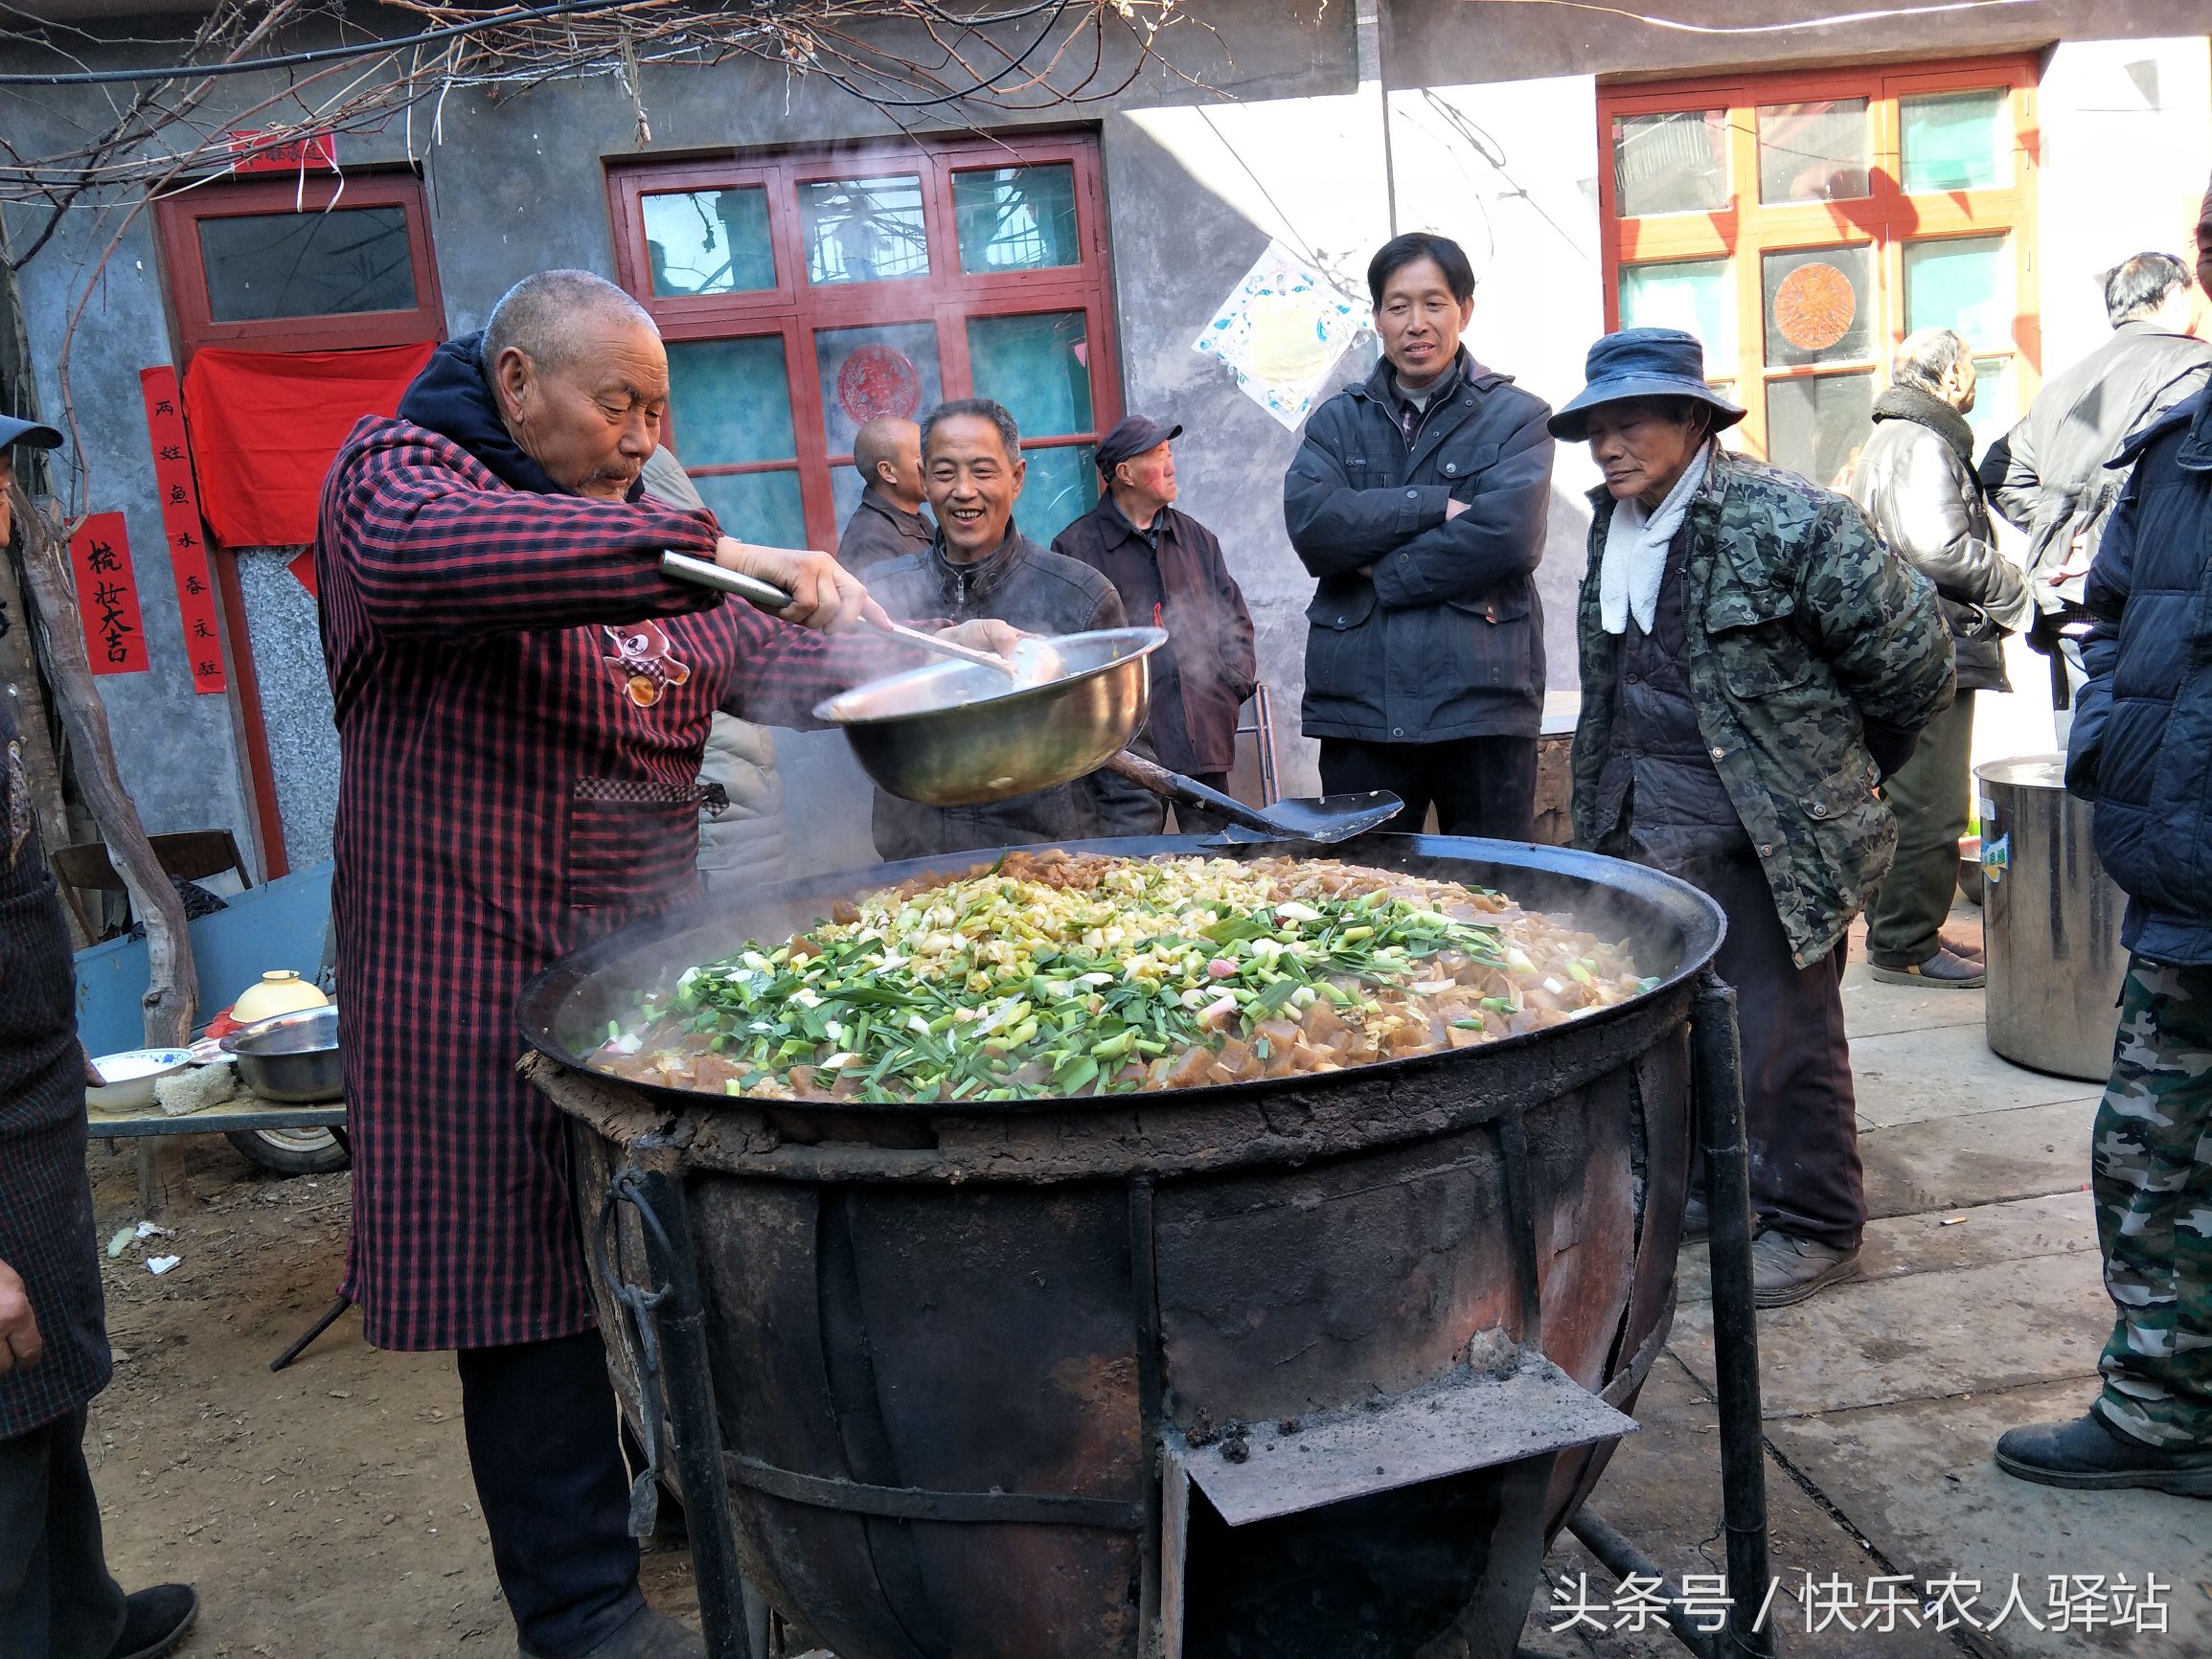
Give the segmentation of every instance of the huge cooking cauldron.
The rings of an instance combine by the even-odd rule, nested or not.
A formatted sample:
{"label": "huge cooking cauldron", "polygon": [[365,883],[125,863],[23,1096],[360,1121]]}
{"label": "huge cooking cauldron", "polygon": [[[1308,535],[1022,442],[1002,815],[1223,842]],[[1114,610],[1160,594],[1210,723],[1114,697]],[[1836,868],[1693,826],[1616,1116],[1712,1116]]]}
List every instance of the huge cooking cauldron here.
{"label": "huge cooking cauldron", "polygon": [[[1512,1652],[1545,1545],[1593,1485],[1624,1422],[1595,1403],[1629,1408],[1666,1335],[1691,1139],[1688,1029],[1694,979],[1721,943],[1722,913],[1686,883],[1590,853],[1471,840],[1374,835],[1332,851],[1350,861],[1486,885],[1633,944],[1656,989],[1606,1012],[1498,1043],[1315,1076],[1122,1098],[912,1105],[727,1100],[580,1075],[608,1023],[691,965],[808,926],[835,898],[978,860],[972,853],[791,883],[614,934],[549,969],[520,1005],[536,1081],[573,1117],[581,1222],[597,1231],[610,1180],[627,1162],[660,1169],[685,1208],[740,1555],[752,1583],[847,1659],[1089,1659],[1144,1654],[1392,1655]],[[595,1280],[604,1330],[636,1413],[639,1341],[616,1292],[653,1281],[638,1218],[626,1210]],[[1081,842],[1073,849],[1136,855],[1221,852],[1189,837]],[[1299,846],[1256,843],[1228,855],[1300,854]]]}

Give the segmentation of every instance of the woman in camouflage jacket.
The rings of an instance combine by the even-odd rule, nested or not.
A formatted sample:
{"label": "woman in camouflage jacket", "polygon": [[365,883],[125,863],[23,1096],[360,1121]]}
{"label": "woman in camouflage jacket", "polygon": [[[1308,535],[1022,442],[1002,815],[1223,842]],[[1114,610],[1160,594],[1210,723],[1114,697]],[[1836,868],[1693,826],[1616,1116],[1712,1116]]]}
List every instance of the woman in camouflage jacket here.
{"label": "woman in camouflage jacket", "polygon": [[1875,787],[1953,693],[1952,648],[1930,583],[1889,552],[1848,498],[1722,449],[1713,435],[1744,415],[1705,385],[1699,342],[1676,330],[1633,330],[1605,337],[1589,352],[1586,388],[1550,421],[1556,437],[1588,441],[1608,482],[1592,495],[1595,511],[1578,616],[1582,705],[1573,756],[1576,843],[1669,870],[1705,888],[1729,915],[1718,969],[1738,989],[1753,1195],[1762,1229],[1753,1254],[1761,1306],[1792,1303],[1854,1271],[1864,1211],[1840,993],[1845,931],[1889,866],[1898,832]]}

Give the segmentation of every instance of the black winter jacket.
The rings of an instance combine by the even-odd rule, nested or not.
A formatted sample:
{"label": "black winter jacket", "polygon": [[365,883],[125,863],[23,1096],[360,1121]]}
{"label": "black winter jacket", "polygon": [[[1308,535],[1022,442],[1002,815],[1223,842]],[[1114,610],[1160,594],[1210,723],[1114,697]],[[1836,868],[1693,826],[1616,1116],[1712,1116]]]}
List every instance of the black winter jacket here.
{"label": "black winter jacket", "polygon": [[1927,392],[1902,385],[1883,392],[1873,406],[1875,428],[1858,462],[1850,492],[1893,552],[1935,583],[1942,611],[1954,639],[1959,691],[2010,691],[2002,652],[2004,635],[2021,630],[2033,618],[2033,599],[2023,574],[1996,547],[1981,487],[1973,467],[1973,434],[1962,414]]}
{"label": "black winter jacket", "polygon": [[1161,763],[1185,773],[1220,773],[1233,770],[1239,713],[1257,683],[1253,625],[1239,586],[1228,572],[1218,538],[1200,523],[1170,506],[1159,510],[1157,552],[1118,509],[1109,494],[1091,511],[1076,519],[1054,540],[1053,551],[1089,565],[1111,580],[1137,626],[1152,624],[1154,603],[1171,641],[1153,656],[1152,706],[1147,731]]}
{"label": "black winter jacket", "polygon": [[2121,936],[2127,948],[2176,966],[2212,964],[2212,395],[2201,392],[2132,441],[2119,460],[2135,464],[2087,581],[2085,600],[2093,625],[2083,650],[2087,675],[2071,731],[2066,779],[2068,790],[2094,803],[2094,846],[2103,867],[2131,898]]}
{"label": "black winter jacket", "polygon": [[1984,455],[1979,475],[1995,511],[2030,536],[2025,567],[2041,608],[2048,613],[2083,600],[2083,578],[2061,578],[2077,538],[2093,557],[2125,478],[2108,466],[2139,429],[2204,387],[2212,369],[2212,346],[2184,335],[2166,334],[2145,322],[2128,322],[2087,357],[2046,382],[2023,419]]}
{"label": "black winter jacket", "polygon": [[[1399,422],[1388,362],[1314,411],[1284,485],[1288,538],[1318,585],[1310,607],[1303,723],[1306,735],[1387,742],[1427,742],[1484,736],[1535,737],[1539,731],[1545,680],[1541,615],[1532,577],[1543,552],[1555,444],[1545,428],[1549,406],[1461,351],[1458,384],[1448,406],[1431,410],[1409,452]],[[1447,522],[1447,503],[1467,502],[1469,510]]]}
{"label": "black winter jacket", "polygon": [[[941,534],[928,551],[878,565],[868,577],[869,591],[895,620],[942,619],[957,624],[992,616],[1022,629],[1046,635],[1120,627],[1125,622],[1123,606],[1110,582],[1091,567],[1042,549],[1012,527],[1001,548],[969,565],[955,564],[945,557]],[[1165,824],[1165,801],[1114,774],[1101,771],[1060,786],[975,807],[938,808],[876,792],[872,839],[883,859],[896,860],[961,851],[1103,836],[1158,834]]]}

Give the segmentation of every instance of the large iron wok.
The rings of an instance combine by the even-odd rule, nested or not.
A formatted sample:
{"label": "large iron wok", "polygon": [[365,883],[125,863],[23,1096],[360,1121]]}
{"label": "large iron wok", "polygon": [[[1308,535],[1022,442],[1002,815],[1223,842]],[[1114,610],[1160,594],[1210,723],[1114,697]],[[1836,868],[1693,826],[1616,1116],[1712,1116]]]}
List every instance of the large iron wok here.
{"label": "large iron wok", "polygon": [[[1407,1659],[1448,1635],[1467,1655],[1511,1655],[1547,1542],[1594,1485],[1667,1333],[1692,1134],[1691,1047],[1706,1076],[1721,912],[1702,893],[1660,874],[1570,850],[1375,834],[1340,850],[1349,861],[1487,886],[1633,944],[1655,989],[1603,1012],[1494,1043],[1311,1076],[1129,1096],[947,1104],[731,1099],[591,1075],[592,1051],[641,993],[752,940],[780,941],[846,898],[925,872],[968,870],[977,855],[924,860],[779,886],[609,935],[541,974],[518,1007],[533,1082],[570,1116],[580,1223],[602,1246],[592,1277],[612,1358],[633,1417],[664,1421],[650,1365],[664,1369],[676,1466],[730,1501],[691,1508],[695,1558],[733,1563],[701,1589],[738,1575],[849,1659]],[[1223,852],[1189,836],[1076,844],[1128,856]],[[672,1286],[655,1349],[629,1316],[654,1283]],[[1254,1425],[1242,1462],[1209,1441],[1231,1423]],[[1716,1200],[1716,1230],[1748,1248],[1747,1221]],[[1298,855],[1297,843],[1226,849],[1230,856]]]}
{"label": "large iron wok", "polygon": [[[1168,639],[1156,626],[1101,630],[1022,643],[1025,650],[1010,664],[908,628],[889,629],[904,642],[958,659],[878,678],[826,700],[814,716],[843,731],[863,770],[890,795],[940,807],[985,805],[1071,782],[1104,767],[1171,800],[1218,811],[1230,821],[1272,836],[1332,843],[1378,828],[1403,805],[1394,793],[1371,792],[1286,800],[1259,809],[1128,750],[1149,714],[1150,658]],[[736,595],[772,613],[788,606],[791,595],[768,582],[673,551],[663,555],[662,571],[673,578]]]}

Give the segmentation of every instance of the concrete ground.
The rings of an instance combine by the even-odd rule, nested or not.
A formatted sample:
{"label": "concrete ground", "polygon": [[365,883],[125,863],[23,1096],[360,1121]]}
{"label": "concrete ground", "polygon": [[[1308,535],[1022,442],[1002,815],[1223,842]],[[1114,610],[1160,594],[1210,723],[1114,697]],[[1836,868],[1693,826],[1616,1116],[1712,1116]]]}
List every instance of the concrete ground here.
{"label": "concrete ground", "polygon": [[[2094,1396],[2096,1356],[2110,1326],[2086,1184],[2097,1084],[2029,1072],[1996,1057],[1983,1040],[1984,993],[1896,988],[1872,981],[1858,938],[1845,989],[1870,1216],[1858,1281],[1760,1317],[1760,1341],[1776,1625],[1784,1652],[1855,1659],[2104,1653],[2212,1656],[2212,1503],[2146,1492],[2070,1493],[2015,1481],[1993,1466],[1991,1445],[2008,1426],[2077,1415]],[[1634,1412],[1644,1431],[1624,1443],[1591,1502],[1670,1575],[1666,1594],[1682,1594],[1681,1574],[1719,1574],[1724,1563],[1704,1246],[1684,1248],[1674,1338]],[[1634,1602],[1580,1546],[1565,1537],[1545,1565],[1554,1605],[1533,1608],[1523,1650],[1549,1658],[1681,1653],[1657,1628],[1639,1633]],[[1971,1629],[1947,1607],[1944,1632],[1924,1613],[1943,1579],[1973,1580],[1949,1592],[1985,1629]],[[1905,1603],[1905,1610],[1869,1613],[1869,1598]],[[2019,1606],[1995,1622],[2018,1578]],[[1563,1631],[1577,1601],[1593,1608]],[[2054,1612],[2052,1579],[2066,1580]]]}

